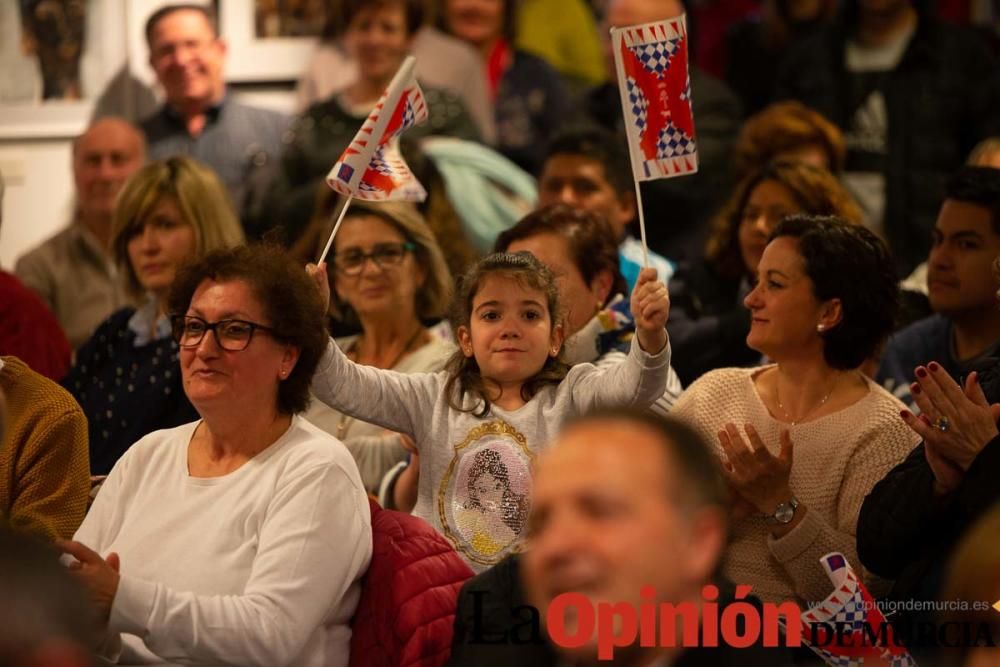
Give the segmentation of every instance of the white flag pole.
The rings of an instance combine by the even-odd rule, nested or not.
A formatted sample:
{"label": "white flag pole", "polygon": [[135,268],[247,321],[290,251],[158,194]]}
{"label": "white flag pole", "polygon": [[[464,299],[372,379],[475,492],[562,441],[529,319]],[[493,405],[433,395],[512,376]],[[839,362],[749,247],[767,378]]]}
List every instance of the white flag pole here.
{"label": "white flag pole", "polygon": [[338,216],[330,234],[329,238],[316,264],[321,265],[331,249],[335,236],[343,220],[353,198],[353,195],[347,195],[343,203]]}
{"label": "white flag pole", "polygon": [[643,268],[649,268],[649,255],[646,237],[646,231],[644,221],[644,215],[640,188],[640,184],[633,171],[633,178],[635,186],[635,190],[640,232],[643,254]]}
{"label": "white flag pole", "polygon": [[638,169],[641,165],[641,158],[637,158],[633,145],[632,134],[635,130],[631,124],[630,115],[627,110],[628,106],[627,85],[621,53],[621,45],[624,38],[623,29],[612,27],[610,31],[614,58],[617,76],[630,161],[632,169],[643,254],[643,268],[649,268],[649,258],[640,185],[638,174]]}

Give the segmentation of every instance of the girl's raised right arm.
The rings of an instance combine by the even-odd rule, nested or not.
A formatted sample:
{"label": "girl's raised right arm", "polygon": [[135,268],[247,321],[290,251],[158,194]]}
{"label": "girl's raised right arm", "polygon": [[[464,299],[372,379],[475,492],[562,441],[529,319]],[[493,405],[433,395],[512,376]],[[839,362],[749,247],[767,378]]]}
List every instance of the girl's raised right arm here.
{"label": "girl's raised right arm", "polygon": [[433,412],[434,405],[446,381],[445,373],[402,373],[358,364],[347,358],[331,338],[313,378],[313,392],[323,402],[349,416],[409,435],[419,441],[418,424]]}

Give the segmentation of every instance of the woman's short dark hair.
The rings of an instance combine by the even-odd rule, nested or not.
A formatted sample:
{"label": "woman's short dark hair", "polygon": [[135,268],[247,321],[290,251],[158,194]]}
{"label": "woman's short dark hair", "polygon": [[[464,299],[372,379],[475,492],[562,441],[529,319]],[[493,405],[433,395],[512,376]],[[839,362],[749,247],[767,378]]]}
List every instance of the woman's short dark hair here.
{"label": "woman's short dark hair", "polygon": [[494,246],[494,252],[506,252],[513,243],[542,234],[552,234],[565,238],[569,247],[572,261],[588,286],[601,271],[608,271],[614,280],[611,294],[627,294],[627,286],[619,268],[620,264],[616,234],[609,222],[596,215],[576,209],[561,203],[557,203],[537,210],[526,216],[516,224],[499,235]]}
{"label": "woman's short dark hair", "polygon": [[393,7],[397,6],[402,8],[406,21],[406,28],[407,34],[412,36],[424,23],[425,18],[426,0],[342,0],[338,3],[333,3],[332,8],[327,13],[327,18],[322,34],[323,39],[330,40],[342,35],[359,12],[363,9]]}
{"label": "woman's short dark hair", "polygon": [[256,244],[213,251],[182,269],[175,280],[168,299],[168,308],[171,315],[186,315],[195,291],[206,279],[218,282],[241,281],[246,282],[263,308],[272,337],[278,342],[299,348],[299,358],[289,377],[279,383],[277,409],[282,414],[296,414],[308,408],[311,380],[328,342],[323,304],[318,291],[301,266],[279,246]]}
{"label": "woman's short dark hair", "polygon": [[781,220],[770,237],[769,242],[782,236],[795,238],[816,298],[821,301],[840,299],[843,317],[838,324],[822,333],[825,360],[830,367],[845,370],[856,369],[865,361],[873,356],[893,328],[899,301],[899,289],[892,256],[885,242],[866,227],[849,223],[836,217],[796,215]]}

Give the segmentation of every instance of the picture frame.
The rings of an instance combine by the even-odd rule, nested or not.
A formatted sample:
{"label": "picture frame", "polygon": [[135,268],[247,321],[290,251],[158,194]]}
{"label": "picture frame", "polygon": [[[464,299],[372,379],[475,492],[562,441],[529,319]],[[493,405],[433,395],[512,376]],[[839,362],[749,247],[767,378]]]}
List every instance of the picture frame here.
{"label": "picture frame", "polygon": [[319,40],[315,37],[275,37],[259,38],[256,33],[255,18],[256,0],[217,0],[221,34],[228,44],[229,51],[226,70],[226,81],[234,83],[295,82],[301,77]]}
{"label": "picture frame", "polygon": [[[43,67],[40,47],[33,53],[25,53],[25,44],[31,41],[23,32],[18,2],[0,2],[0,68],[5,74],[0,85],[0,140],[33,140],[75,137],[85,129],[99,103],[118,93],[111,84],[127,70],[127,57],[125,45],[121,37],[126,27],[124,16],[125,0],[90,0],[85,6],[83,46],[74,83],[82,92],[80,99],[44,99],[46,89],[51,86],[51,60],[48,68]],[[128,108],[129,99],[115,100],[116,107]]]}

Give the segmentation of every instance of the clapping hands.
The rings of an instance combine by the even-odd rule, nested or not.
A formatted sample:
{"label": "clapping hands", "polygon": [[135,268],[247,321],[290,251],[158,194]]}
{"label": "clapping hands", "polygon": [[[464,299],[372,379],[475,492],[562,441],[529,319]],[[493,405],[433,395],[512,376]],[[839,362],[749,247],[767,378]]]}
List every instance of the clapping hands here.
{"label": "clapping hands", "polygon": [[768,449],[753,426],[745,424],[746,441],[735,424],[729,423],[717,435],[724,454],[723,471],[733,495],[735,519],[752,513],[751,508],[762,514],[771,514],[781,504],[792,498],[789,482],[792,464],[792,444],[788,430],[781,431],[781,448],[778,456],[774,456]]}
{"label": "clapping hands", "polygon": [[997,423],[1000,418],[1000,404],[989,404],[978,381],[978,373],[970,373],[963,388],[936,362],[915,368],[916,382],[911,384],[911,394],[921,411],[919,417],[906,409],[901,412],[902,419],[924,440],[925,454],[936,480],[936,490],[942,494],[951,492],[961,483],[962,477],[985,446],[1000,434]]}

